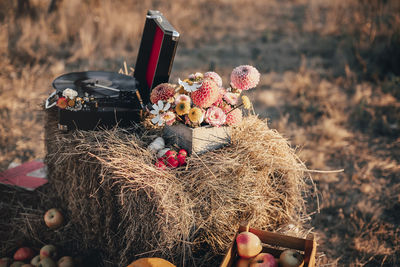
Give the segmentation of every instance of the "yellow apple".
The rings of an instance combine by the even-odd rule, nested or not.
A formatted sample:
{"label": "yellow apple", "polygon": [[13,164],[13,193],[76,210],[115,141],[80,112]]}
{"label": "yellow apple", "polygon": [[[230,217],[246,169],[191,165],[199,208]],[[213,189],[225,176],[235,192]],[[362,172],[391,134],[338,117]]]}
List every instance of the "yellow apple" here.
{"label": "yellow apple", "polygon": [[258,236],[250,232],[241,232],[236,238],[237,249],[238,251],[239,256],[245,258],[249,258],[253,257],[257,255],[261,252],[262,248],[261,240],[260,240]]}

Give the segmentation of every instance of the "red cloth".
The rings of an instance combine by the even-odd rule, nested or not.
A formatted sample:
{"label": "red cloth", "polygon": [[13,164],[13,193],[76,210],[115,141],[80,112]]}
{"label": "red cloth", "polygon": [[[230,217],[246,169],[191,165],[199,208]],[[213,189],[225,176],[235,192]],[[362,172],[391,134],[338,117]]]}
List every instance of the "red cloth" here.
{"label": "red cloth", "polygon": [[0,174],[0,183],[17,186],[24,188],[28,190],[33,190],[40,186],[44,185],[47,181],[47,179],[44,174],[45,174],[45,164],[40,161],[30,161],[32,162],[27,162],[20,165],[14,168],[9,169],[1,173]]}

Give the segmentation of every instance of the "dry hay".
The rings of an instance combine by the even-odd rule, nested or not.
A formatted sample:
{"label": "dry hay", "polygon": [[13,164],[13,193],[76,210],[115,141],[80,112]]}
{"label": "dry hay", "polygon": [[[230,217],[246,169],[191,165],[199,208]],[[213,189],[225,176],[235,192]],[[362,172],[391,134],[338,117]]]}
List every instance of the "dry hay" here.
{"label": "dry hay", "polygon": [[[296,234],[301,236],[302,224],[305,219],[305,204],[303,199],[308,187],[304,174],[305,168],[285,139],[277,132],[268,128],[267,123],[254,116],[245,119],[241,125],[233,129],[231,145],[215,151],[189,157],[187,167],[164,171],[154,167],[155,156],[145,149],[147,144],[157,136],[159,132],[136,129],[136,134],[125,130],[117,129],[101,131],[76,131],[65,135],[53,130],[55,125],[47,125],[47,145],[49,152],[46,159],[49,168],[50,180],[58,194],[65,203],[72,224],[80,231],[81,239],[87,249],[96,249],[102,252],[104,262],[112,262],[119,265],[125,265],[138,256],[160,256],[175,262],[179,266],[208,265],[229,246],[240,221],[248,220],[253,227],[271,230],[286,229],[289,224],[297,225],[300,232]],[[56,121],[50,118],[47,123]]]}

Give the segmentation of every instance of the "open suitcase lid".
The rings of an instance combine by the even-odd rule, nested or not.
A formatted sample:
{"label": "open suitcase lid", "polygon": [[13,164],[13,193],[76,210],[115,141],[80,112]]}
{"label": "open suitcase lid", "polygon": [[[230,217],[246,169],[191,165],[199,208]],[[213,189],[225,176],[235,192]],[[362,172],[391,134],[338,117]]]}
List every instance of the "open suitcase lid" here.
{"label": "open suitcase lid", "polygon": [[176,50],[180,35],[172,25],[168,21],[161,12],[157,11],[149,10],[147,15],[141,42],[135,67],[134,76],[139,84],[138,87],[140,93],[145,104],[149,103],[151,90],[160,83],[168,82]]}

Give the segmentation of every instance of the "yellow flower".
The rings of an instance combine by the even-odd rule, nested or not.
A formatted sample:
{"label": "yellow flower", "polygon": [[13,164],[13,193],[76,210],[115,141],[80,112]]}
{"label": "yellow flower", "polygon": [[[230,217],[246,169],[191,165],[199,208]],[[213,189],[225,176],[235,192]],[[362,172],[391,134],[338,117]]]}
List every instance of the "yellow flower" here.
{"label": "yellow flower", "polygon": [[176,106],[175,110],[177,114],[181,116],[182,115],[188,114],[190,110],[190,103],[186,101],[181,101],[183,102],[179,102]]}
{"label": "yellow flower", "polygon": [[197,107],[193,107],[195,108],[190,109],[188,116],[191,122],[196,123],[201,123],[203,121],[204,117],[204,115],[201,109]]}
{"label": "yellow flower", "polygon": [[242,97],[242,101],[245,109],[250,109],[252,105],[252,104],[248,97],[246,96],[242,96],[241,99]]}

